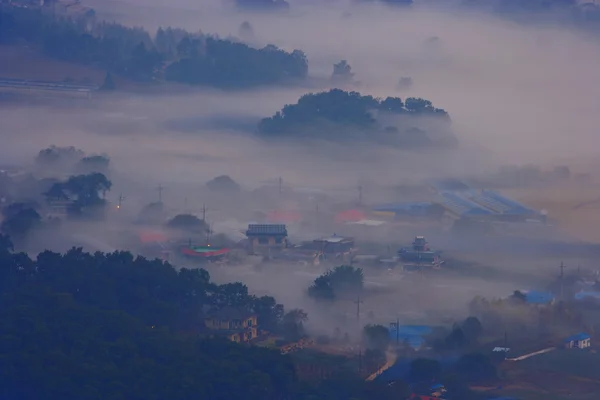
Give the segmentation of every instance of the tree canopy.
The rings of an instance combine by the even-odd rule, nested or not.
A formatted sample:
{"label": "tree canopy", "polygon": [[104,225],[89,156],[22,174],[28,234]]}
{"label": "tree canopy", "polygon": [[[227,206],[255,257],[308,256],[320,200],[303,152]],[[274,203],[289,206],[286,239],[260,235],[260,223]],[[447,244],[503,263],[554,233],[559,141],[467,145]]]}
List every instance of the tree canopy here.
{"label": "tree canopy", "polygon": [[95,212],[105,205],[105,201],[102,195],[112,187],[112,182],[103,174],[98,172],[94,172],[89,174],[72,176],[65,182],[58,182],[53,184],[45,194],[48,201],[51,202],[55,200],[71,200],[71,205],[68,211],[73,215],[80,215],[85,212]]}
{"label": "tree canopy", "polygon": [[212,191],[235,192],[239,192],[241,189],[240,185],[227,175],[220,175],[207,182],[206,186]]}
{"label": "tree canopy", "polygon": [[127,252],[89,254],[75,248],[63,255],[46,251],[33,260],[26,255],[12,252],[12,245],[8,237],[0,235],[0,329],[3,345],[0,350],[3,368],[0,378],[4,396],[16,400],[51,398],[78,399],[195,399],[218,400],[255,399],[278,400],[341,399],[386,400],[396,399],[401,386],[395,389],[351,375],[332,378],[315,385],[299,382],[293,359],[277,351],[255,346],[245,346],[206,336],[202,318],[207,308],[242,307],[257,313],[259,328],[268,327],[273,330],[299,328],[307,315],[300,310],[293,310],[284,315],[284,308],[269,296],[257,297],[249,294],[246,286],[240,283],[214,284],[205,270],[175,269],[167,263],[134,256]]}
{"label": "tree canopy", "polygon": [[[394,133],[403,144],[418,143],[414,136],[420,136],[427,139],[427,132],[413,126],[420,121],[408,117],[433,117],[441,121],[449,121],[448,114],[445,110],[434,107],[431,101],[420,98],[408,98],[404,100],[397,97],[389,97],[381,99],[355,92],[349,92],[339,89],[332,89],[326,92],[310,93],[302,96],[296,104],[290,104],[286,105],[272,116],[261,120],[258,125],[258,132],[264,136],[291,137],[297,137],[301,135],[313,135],[322,139],[349,138],[355,132],[365,133],[374,138],[377,132],[385,134],[380,137],[389,137]],[[321,132],[327,132],[328,136],[324,136]],[[339,66],[340,70],[345,67]]]}
{"label": "tree canopy", "polygon": [[308,288],[308,295],[318,300],[334,300],[338,297],[342,296],[358,294],[363,288],[364,282],[364,278],[362,269],[343,265],[335,268],[316,278],[313,284]]}
{"label": "tree canopy", "polygon": [[[304,79],[308,72],[308,64],[305,54],[299,50],[287,52],[270,45],[260,49],[252,48],[245,44],[198,33],[192,33],[176,28],[159,29],[154,37],[141,28],[130,28],[114,23],[95,23],[90,30],[82,22],[55,18],[36,9],[6,6],[0,10],[0,43],[8,44],[24,42],[40,47],[46,56],[64,61],[87,65],[107,71],[103,89],[115,88],[112,74],[143,82],[167,80],[183,83],[233,89],[272,84]],[[262,2],[253,0],[249,3],[257,4]],[[269,1],[276,4],[285,3],[280,1]]]}

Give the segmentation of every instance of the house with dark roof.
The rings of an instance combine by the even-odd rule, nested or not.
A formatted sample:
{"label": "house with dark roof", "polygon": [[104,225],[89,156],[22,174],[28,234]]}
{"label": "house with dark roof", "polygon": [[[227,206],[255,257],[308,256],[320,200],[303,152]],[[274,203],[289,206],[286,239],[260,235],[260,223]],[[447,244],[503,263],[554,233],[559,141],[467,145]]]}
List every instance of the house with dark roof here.
{"label": "house with dark roof", "polygon": [[250,224],[246,232],[246,235],[249,241],[250,251],[253,254],[259,254],[268,255],[273,251],[277,251],[286,248],[288,244],[287,240],[288,234],[286,225],[280,224]]}
{"label": "house with dark roof", "polygon": [[258,337],[258,332],[257,315],[254,313],[242,308],[227,307],[210,311],[207,315],[204,321],[206,328],[212,333],[219,336],[224,336],[232,341],[240,343],[246,343]]}

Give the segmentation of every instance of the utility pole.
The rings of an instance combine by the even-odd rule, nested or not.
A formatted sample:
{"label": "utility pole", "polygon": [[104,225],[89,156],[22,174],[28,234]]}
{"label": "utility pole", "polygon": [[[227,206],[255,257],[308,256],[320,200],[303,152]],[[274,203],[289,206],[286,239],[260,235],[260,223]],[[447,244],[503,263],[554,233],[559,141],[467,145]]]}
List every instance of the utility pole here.
{"label": "utility pole", "polygon": [[207,212],[206,206],[207,205],[203,204],[202,211],[202,221],[206,221],[206,210]]}
{"label": "utility pole", "polygon": [[211,225],[209,225],[206,232],[206,242],[208,246],[210,243],[210,237],[212,232],[212,228]]}
{"label": "utility pole", "polygon": [[563,285],[564,277],[564,270],[566,267],[562,261],[559,267],[561,272],[560,273],[560,296],[561,302],[564,301],[564,283]]}
{"label": "utility pole", "polygon": [[399,331],[399,317],[397,317],[396,326],[396,340],[397,348],[399,345],[399,336],[400,338]]}
{"label": "utility pole", "polygon": [[164,189],[164,188],[160,183],[157,188],[159,196],[159,203],[162,203],[162,193]]}
{"label": "utility pole", "polygon": [[356,300],[353,302],[355,303],[357,307],[356,310],[357,324],[360,330],[360,305],[364,302],[360,299],[360,295],[358,295]]}
{"label": "utility pole", "polygon": [[124,195],[123,197],[123,194],[120,194],[118,198],[118,202],[117,209],[120,209],[122,205],[122,202],[126,199]]}

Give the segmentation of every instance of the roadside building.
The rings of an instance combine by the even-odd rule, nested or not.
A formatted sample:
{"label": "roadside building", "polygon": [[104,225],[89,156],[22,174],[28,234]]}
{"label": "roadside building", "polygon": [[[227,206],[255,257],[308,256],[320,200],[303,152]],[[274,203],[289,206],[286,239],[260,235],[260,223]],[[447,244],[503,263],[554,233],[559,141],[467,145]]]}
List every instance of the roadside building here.
{"label": "roadside building", "polygon": [[221,309],[210,311],[204,321],[207,329],[215,335],[227,337],[229,340],[240,343],[246,343],[258,337],[257,315],[247,310],[233,307],[226,307]]}
{"label": "roadside building", "polygon": [[565,348],[570,349],[574,348],[585,349],[591,347],[591,335],[584,333],[581,333],[568,337],[563,341]]}
{"label": "roadside building", "polygon": [[274,251],[279,251],[287,247],[288,243],[287,239],[288,235],[286,225],[280,224],[249,224],[246,232],[246,236],[249,241],[249,249],[252,254],[260,254],[267,255]]}
{"label": "roadside building", "polygon": [[353,238],[348,237],[344,237],[333,234],[332,236],[315,239],[313,242],[320,253],[327,255],[340,256],[344,256],[350,254],[354,249],[355,242]]}

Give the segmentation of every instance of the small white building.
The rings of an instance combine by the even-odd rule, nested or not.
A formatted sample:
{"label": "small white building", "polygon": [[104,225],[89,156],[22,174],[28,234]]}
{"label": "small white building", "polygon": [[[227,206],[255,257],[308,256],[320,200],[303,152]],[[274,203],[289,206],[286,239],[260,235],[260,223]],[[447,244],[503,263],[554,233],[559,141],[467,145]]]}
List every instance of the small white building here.
{"label": "small white building", "polygon": [[591,347],[591,335],[584,333],[578,333],[580,334],[573,335],[569,337],[564,340],[564,344],[565,348],[569,349],[576,348],[583,349]]}

